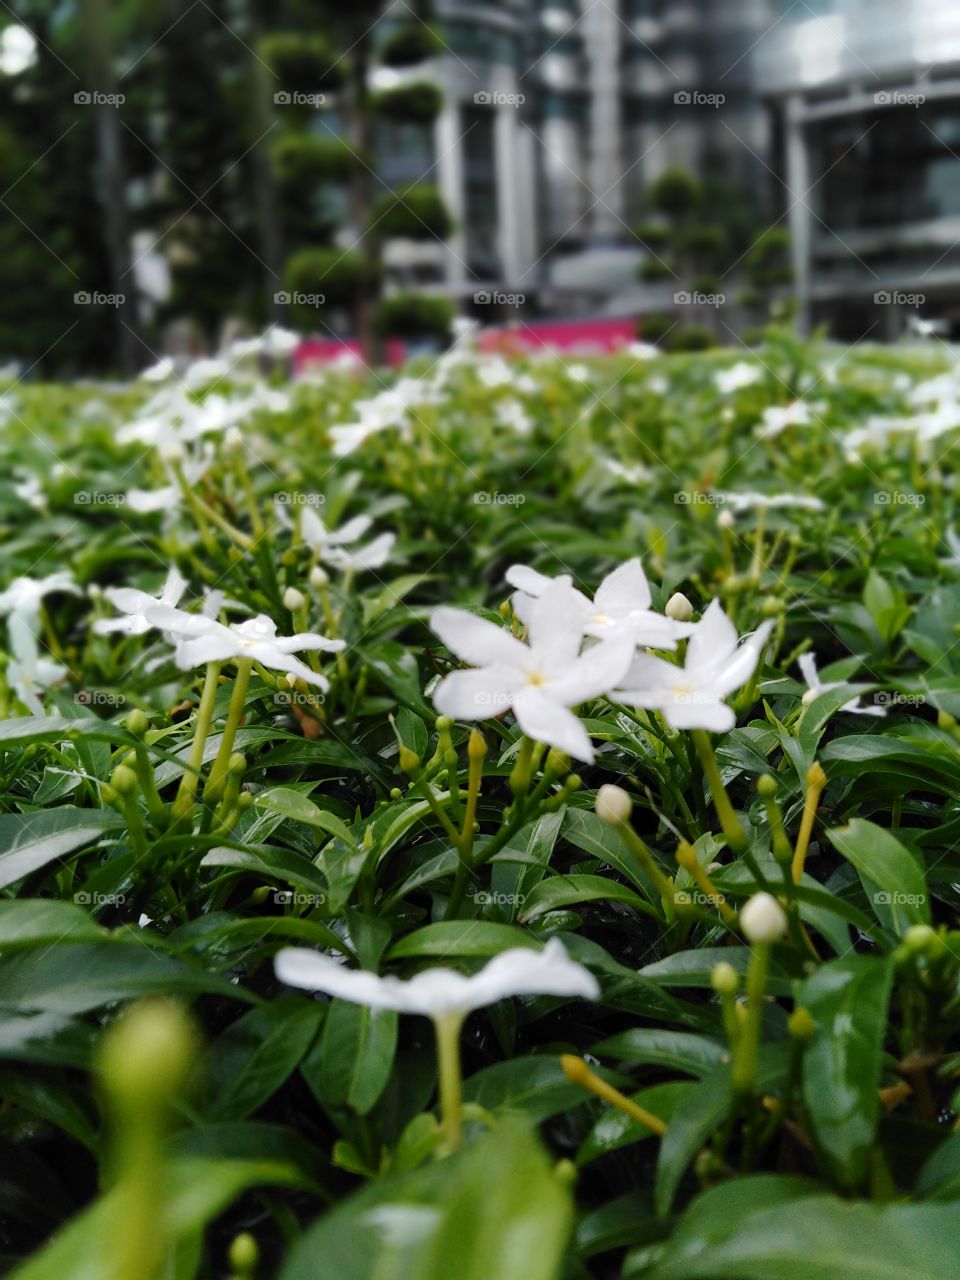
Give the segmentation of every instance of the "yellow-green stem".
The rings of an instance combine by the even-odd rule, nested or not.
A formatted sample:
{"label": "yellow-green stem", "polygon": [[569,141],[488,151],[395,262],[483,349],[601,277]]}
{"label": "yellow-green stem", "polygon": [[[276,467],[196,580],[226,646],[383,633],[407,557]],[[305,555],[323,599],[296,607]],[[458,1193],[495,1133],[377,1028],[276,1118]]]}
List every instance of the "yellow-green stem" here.
{"label": "yellow-green stem", "polygon": [[173,806],[173,817],[181,818],[190,812],[196,792],[203,761],[205,746],[212,718],[221,667],[219,663],[208,663],[206,671],[205,680],[195,723],[193,739],[185,773],[182,778]]}
{"label": "yellow-green stem", "polygon": [[770,944],[763,943],[752,946],[746,979],[746,1016],[738,1036],[734,1054],[732,1077],[734,1094],[742,1097],[752,1094],[755,1090],[763,1007],[770,951]]}
{"label": "yellow-green stem", "polygon": [[246,695],[253,666],[253,659],[244,658],[237,661],[237,668],[226,721],[219,749],[204,790],[204,800],[212,802],[218,800],[223,788],[237,730],[243,715]]}
{"label": "yellow-green stem", "polygon": [[692,737],[697,754],[708,781],[719,821],[730,848],[736,853],[741,853],[747,848],[747,837],[731,803],[723,782],[710,737],[707,731],[695,728],[692,732]]}
{"label": "yellow-green stem", "polygon": [[464,1018],[462,1013],[456,1011],[436,1016],[434,1020],[437,1048],[439,1094],[442,1126],[448,1150],[453,1151],[460,1145],[462,1130],[462,1084],[460,1054],[460,1034]]}

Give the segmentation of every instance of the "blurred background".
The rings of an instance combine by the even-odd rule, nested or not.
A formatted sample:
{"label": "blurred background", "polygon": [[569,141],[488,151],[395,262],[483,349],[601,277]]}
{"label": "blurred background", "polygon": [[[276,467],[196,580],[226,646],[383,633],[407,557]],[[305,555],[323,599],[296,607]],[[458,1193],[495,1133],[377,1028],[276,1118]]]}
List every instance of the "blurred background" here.
{"label": "blurred background", "polygon": [[954,0],[428,0],[301,0],[10,0],[0,13],[0,360],[32,377],[130,374],[168,354],[202,354],[272,323],[303,336],[306,353],[321,361],[348,350],[378,361],[444,346],[459,315],[519,346],[548,342],[602,350],[637,339],[682,349],[746,344],[771,317],[794,316],[802,332],[821,325],[840,340],[949,339],[960,329],[960,5]]}

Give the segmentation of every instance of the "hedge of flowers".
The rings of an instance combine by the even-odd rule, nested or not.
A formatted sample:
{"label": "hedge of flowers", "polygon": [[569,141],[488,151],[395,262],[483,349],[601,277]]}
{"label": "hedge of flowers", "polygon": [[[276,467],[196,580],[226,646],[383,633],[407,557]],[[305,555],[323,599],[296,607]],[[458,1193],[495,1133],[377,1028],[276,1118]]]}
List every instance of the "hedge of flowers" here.
{"label": "hedge of flowers", "polygon": [[132,385],[10,386],[0,396],[4,576],[0,583],[0,1064],[5,1202],[0,1257],[21,1280],[382,1279],[934,1280],[960,1275],[960,1087],[960,725],[960,538],[955,531],[960,363],[946,347],[841,349],[771,331],[763,347],[690,358],[638,347],[602,360],[480,354],[464,334],[446,354],[382,377],[345,363],[287,379],[290,336],[276,330],[206,361],[158,363]]}

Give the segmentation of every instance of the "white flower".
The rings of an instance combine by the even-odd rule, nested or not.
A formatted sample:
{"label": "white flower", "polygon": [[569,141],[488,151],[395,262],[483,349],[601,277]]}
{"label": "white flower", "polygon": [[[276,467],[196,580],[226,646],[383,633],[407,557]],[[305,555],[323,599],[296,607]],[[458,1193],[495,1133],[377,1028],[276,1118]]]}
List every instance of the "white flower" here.
{"label": "white flower", "polygon": [[749,942],[756,944],[770,944],[782,937],[787,928],[787,918],[777,899],[767,892],[759,892],[751,897],[740,911],[739,921],[742,932]]}
{"label": "white flower", "polygon": [[175,607],[179,602],[187,586],[187,582],[174,565],[169,571],[165,584],[158,598],[136,589],[107,587],[103,592],[104,596],[124,616],[108,619],[99,619],[93,623],[93,630],[97,635],[118,632],[131,635],[140,635],[157,625],[147,617],[147,612],[159,605]]}
{"label": "white flower", "polygon": [[635,645],[627,634],[601,641],[580,654],[583,615],[578,596],[567,583],[557,582],[544,592],[529,613],[527,646],[505,630],[462,609],[443,607],[433,613],[430,626],[454,654],[478,669],[451,673],[442,681],[433,698],[440,713],[464,720],[481,720],[512,709],[524,734],[587,762],[593,761],[593,749],[587,732],[569,708],[607,692],[626,674]]}
{"label": "white flower", "polygon": [[169,380],[175,372],[175,365],[172,357],[165,357],[152,366],[144,370],[139,374],[139,378],[143,381],[151,383],[160,383]]}
{"label": "white flower", "polygon": [[745,361],[741,361],[728,368],[719,370],[714,375],[714,382],[718,390],[725,395],[731,394],[744,387],[755,384],[762,378],[762,370],[756,365],[752,365]]}
{"label": "white flower", "polygon": [[[822,682],[819,677],[814,653],[804,653],[798,659],[798,664],[808,688],[802,700],[805,706],[818,695],[839,687],[844,682]],[[881,717],[886,716],[886,709],[880,706],[863,706],[858,698],[853,698],[839,709],[849,713]]]}
{"label": "white flower", "polygon": [[57,571],[44,578],[36,579],[26,576],[16,577],[0,595],[0,616],[7,614],[19,614],[28,618],[34,618],[38,616],[41,603],[46,596],[58,592],[65,592],[76,595],[82,594],[70,571]]}
{"label": "white flower", "polygon": [[477,376],[483,385],[490,389],[509,384],[512,380],[512,373],[510,367],[501,356],[482,358],[475,366]]}
{"label": "white flower", "polygon": [[301,339],[295,332],[276,326],[271,326],[262,336],[261,342],[263,351],[271,358],[280,359],[288,357],[300,345]]}
{"label": "white flower", "polygon": [[[267,616],[262,614],[239,624],[226,625],[209,619],[186,614],[204,625],[198,634],[182,636],[176,642],[175,659],[181,670],[188,670],[210,662],[220,662],[232,659],[252,659],[267,669],[285,672],[323,689],[329,687],[326,679],[291,655],[298,651],[309,650],[339,651],[344,648],[343,640],[334,640],[312,633],[302,633],[287,637],[277,637],[275,623]],[[163,617],[162,610],[150,611],[148,615],[152,619]]]}
{"label": "white flower", "polygon": [[16,467],[13,474],[16,478],[13,488],[14,493],[23,501],[37,510],[43,512],[47,511],[48,503],[43,486],[39,477],[21,467]]}
{"label": "white flower", "polygon": [[353,407],[358,414],[357,422],[332,426],[329,430],[332,451],[335,457],[341,458],[353,452],[370,436],[388,429],[403,429],[409,427],[410,411],[415,405],[429,403],[436,399],[436,391],[423,379],[401,378],[394,386],[369,399],[356,401]]}
{"label": "white flower", "polygon": [[738,645],[737,631],[724,612],[719,600],[714,599],[689,639],[683,667],[650,655],[637,656],[625,678],[624,684],[610,696],[615,700],[631,705],[661,710],[669,725],[677,729],[701,728],[718,732],[729,730],[735,723],[734,711],[722,700],[747,682],[755,670],[764,644],[774,623],[768,621]]}
{"label": "white flower", "polygon": [[461,1016],[505,998],[522,995],[554,995],[595,999],[600,991],[594,975],[570,958],[559,939],[550,939],[541,951],[520,947],[501,952],[471,977],[447,968],[430,968],[405,981],[392,976],[382,977],[365,970],[348,969],[336,959],[305,948],[282,948],[275,956],[275,972],[280,981],[299,988],[317,991],[376,1009],[387,1009],[438,1019],[452,1014]]}
{"label": "white flower", "polygon": [[611,475],[624,480],[631,484],[637,484],[653,479],[653,474],[650,469],[640,463],[628,465],[610,457],[604,457],[600,459],[601,464]]}
{"label": "white flower", "polygon": [[757,434],[762,438],[771,438],[781,433],[788,427],[797,425],[802,426],[809,425],[811,421],[811,415],[809,407],[803,401],[796,401],[790,405],[784,407],[778,406],[771,406],[764,410],[762,416],[762,423],[757,430]]}
{"label": "white flower", "polygon": [[26,616],[15,612],[9,618],[8,631],[11,654],[6,673],[7,682],[20,702],[24,704],[32,714],[40,716],[45,713],[39,694],[67,676],[67,669],[48,658],[41,656],[36,637]]}
{"label": "white flower", "polygon": [[[636,645],[672,650],[676,648],[677,640],[691,633],[694,625],[678,621],[650,610],[651,594],[640,559],[634,557],[603,578],[592,603],[583,593],[571,588],[571,606],[574,600],[582,615],[583,634],[601,639],[628,635]],[[570,586],[569,576],[553,580],[524,566],[514,565],[506,571],[507,582],[519,589],[512,599],[513,611],[526,624],[535,603],[555,580]]]}
{"label": "white flower", "polygon": [[781,494],[769,495],[754,491],[724,491],[715,494],[717,501],[738,512],[750,509],[761,510],[792,507],[816,511],[824,510],[825,505],[820,499],[812,495],[796,494]]}
{"label": "white flower", "polygon": [[359,516],[345,522],[339,529],[329,530],[317,513],[309,506],[304,506],[301,515],[301,537],[320,559],[339,568],[359,571],[380,568],[388,561],[397,537],[393,532],[382,533],[365,546],[346,551],[344,544],[353,544],[368,532],[373,522],[369,516]]}
{"label": "white flower", "polygon": [[530,434],[534,427],[534,422],[519,402],[511,399],[500,403],[496,406],[496,416],[498,424],[510,429],[523,436]]}

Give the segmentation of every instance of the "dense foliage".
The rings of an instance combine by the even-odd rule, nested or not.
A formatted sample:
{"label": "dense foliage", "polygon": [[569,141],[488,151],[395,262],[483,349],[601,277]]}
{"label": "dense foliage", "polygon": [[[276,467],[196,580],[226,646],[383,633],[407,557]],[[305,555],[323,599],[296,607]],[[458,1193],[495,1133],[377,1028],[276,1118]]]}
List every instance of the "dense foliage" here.
{"label": "dense foliage", "polygon": [[15,387],[3,398],[4,670],[0,694],[0,1071],[4,1090],[2,1259],[23,1280],[216,1276],[538,1280],[563,1277],[941,1280],[959,1274],[960,1139],[956,1123],[960,872],[960,544],[953,532],[960,375],[937,350],[844,352],[774,334],[754,353],[659,357],[645,347],[593,362],[478,356],[463,339],[437,361],[379,380],[341,366],[291,384],[282,375],[288,336],[275,332],[183,370],[165,362],[132,387]]}

